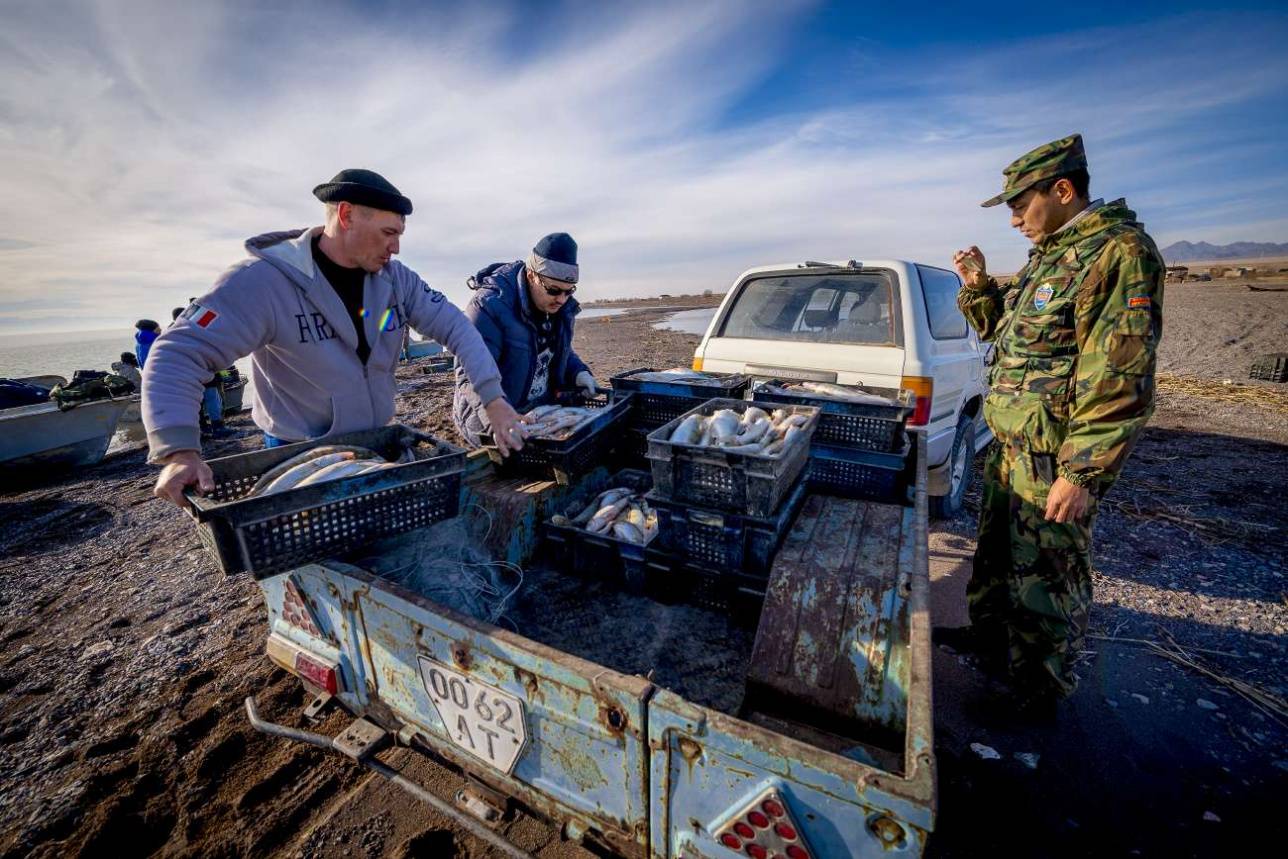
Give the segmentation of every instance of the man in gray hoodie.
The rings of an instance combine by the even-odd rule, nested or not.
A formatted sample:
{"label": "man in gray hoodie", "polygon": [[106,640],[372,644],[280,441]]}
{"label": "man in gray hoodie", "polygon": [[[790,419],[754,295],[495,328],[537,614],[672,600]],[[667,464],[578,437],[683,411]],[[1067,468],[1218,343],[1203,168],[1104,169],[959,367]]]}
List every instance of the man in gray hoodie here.
{"label": "man in gray hoodie", "polygon": [[154,494],[182,507],[183,489],[194,484],[203,492],[214,489],[212,473],[200,458],[200,433],[196,418],[206,378],[249,354],[255,394],[253,420],[264,432],[267,446],[382,426],[394,417],[395,365],[407,326],[442,343],[456,355],[484,404],[503,454],[522,447],[524,429],[520,417],[504,397],[498,369],[478,331],[461,312],[411,270],[393,259],[413,205],[391,183],[370,170],[345,170],[313,192],[327,206],[325,226],[260,235],[245,242],[250,257],[224,273],[210,292],[199,298],[153,343],[144,371],[143,417],[150,448],[149,462],[164,464]]}

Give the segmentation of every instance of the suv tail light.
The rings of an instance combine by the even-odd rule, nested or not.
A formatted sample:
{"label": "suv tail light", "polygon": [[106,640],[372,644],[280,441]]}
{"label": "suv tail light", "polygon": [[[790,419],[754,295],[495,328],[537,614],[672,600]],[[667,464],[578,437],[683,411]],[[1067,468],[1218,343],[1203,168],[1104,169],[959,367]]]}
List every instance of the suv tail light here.
{"label": "suv tail light", "polygon": [[913,391],[915,398],[914,411],[907,424],[915,426],[925,426],[930,421],[934,382],[933,378],[916,376],[904,376],[901,380],[901,387]]}
{"label": "suv tail light", "polygon": [[702,372],[704,359],[700,356],[694,356],[692,363],[692,370]]}

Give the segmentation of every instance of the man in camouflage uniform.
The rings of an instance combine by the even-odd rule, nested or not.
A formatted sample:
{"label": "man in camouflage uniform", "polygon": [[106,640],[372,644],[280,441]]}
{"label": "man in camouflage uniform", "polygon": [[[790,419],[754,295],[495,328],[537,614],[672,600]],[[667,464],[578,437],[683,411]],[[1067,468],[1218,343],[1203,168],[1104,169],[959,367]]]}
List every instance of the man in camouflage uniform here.
{"label": "man in camouflage uniform", "polygon": [[1081,136],[1075,135],[1038,147],[1006,167],[1004,191],[981,205],[1008,204],[1013,225],[1034,243],[1027,262],[1015,276],[1003,284],[986,274],[984,257],[976,247],[956,253],[953,262],[964,283],[957,303],[982,340],[994,343],[984,416],[997,440],[988,453],[977,547],[967,596],[972,624],[957,639],[1007,669],[1025,707],[1045,710],[1077,686],[1072,660],[1086,627],[1091,598],[1090,540],[1098,503],[1114,480],[1153,410],[1155,355],[1161,332],[1164,263],[1156,247],[1124,200],[1089,202],[1087,165]]}

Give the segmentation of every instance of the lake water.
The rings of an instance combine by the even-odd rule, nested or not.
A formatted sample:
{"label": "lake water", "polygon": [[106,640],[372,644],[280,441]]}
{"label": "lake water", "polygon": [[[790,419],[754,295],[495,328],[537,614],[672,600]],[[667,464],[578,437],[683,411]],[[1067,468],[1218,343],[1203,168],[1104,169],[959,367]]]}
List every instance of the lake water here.
{"label": "lake water", "polygon": [[670,330],[699,335],[704,335],[718,308],[714,307],[706,307],[680,311],[654,323],[653,327],[660,330]]}
{"label": "lake water", "polygon": [[577,318],[579,320],[595,318],[616,316],[626,312],[631,308],[620,307],[615,308],[584,308],[578,313]]}
{"label": "lake water", "polygon": [[[58,375],[70,379],[74,371],[83,369],[109,371],[113,362],[118,361],[122,352],[134,352],[133,328],[120,333],[96,331],[66,334],[0,336],[0,378],[15,378],[40,375]],[[108,451],[115,451],[142,443],[146,438],[136,407],[131,407],[124,415]],[[242,405],[248,410],[253,400],[253,390],[250,380],[250,359],[246,358],[235,363],[247,383]]]}

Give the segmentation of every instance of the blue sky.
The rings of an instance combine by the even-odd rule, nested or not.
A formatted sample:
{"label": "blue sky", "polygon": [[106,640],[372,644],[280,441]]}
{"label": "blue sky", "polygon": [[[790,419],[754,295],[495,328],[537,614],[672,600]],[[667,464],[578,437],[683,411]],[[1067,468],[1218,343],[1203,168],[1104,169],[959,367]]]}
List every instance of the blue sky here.
{"label": "blue sky", "polygon": [[567,229],[582,243],[583,293],[589,298],[723,289],[744,268],[779,261],[896,256],[945,265],[954,248],[977,242],[996,271],[1014,270],[1027,248],[1000,211],[977,206],[1000,187],[1000,169],[1030,147],[1076,130],[1085,134],[1095,195],[1126,198],[1162,246],[1178,239],[1288,241],[1288,14],[1268,4],[981,4],[661,3],[639,4],[167,3],[0,0],[0,178],[9,195],[0,216],[0,333],[101,328],[154,317],[204,291],[256,233],[316,224],[321,209],[308,190],[345,166],[365,166],[383,173],[415,201],[401,259],[460,303],[465,276],[492,260],[520,258],[544,232]]}

